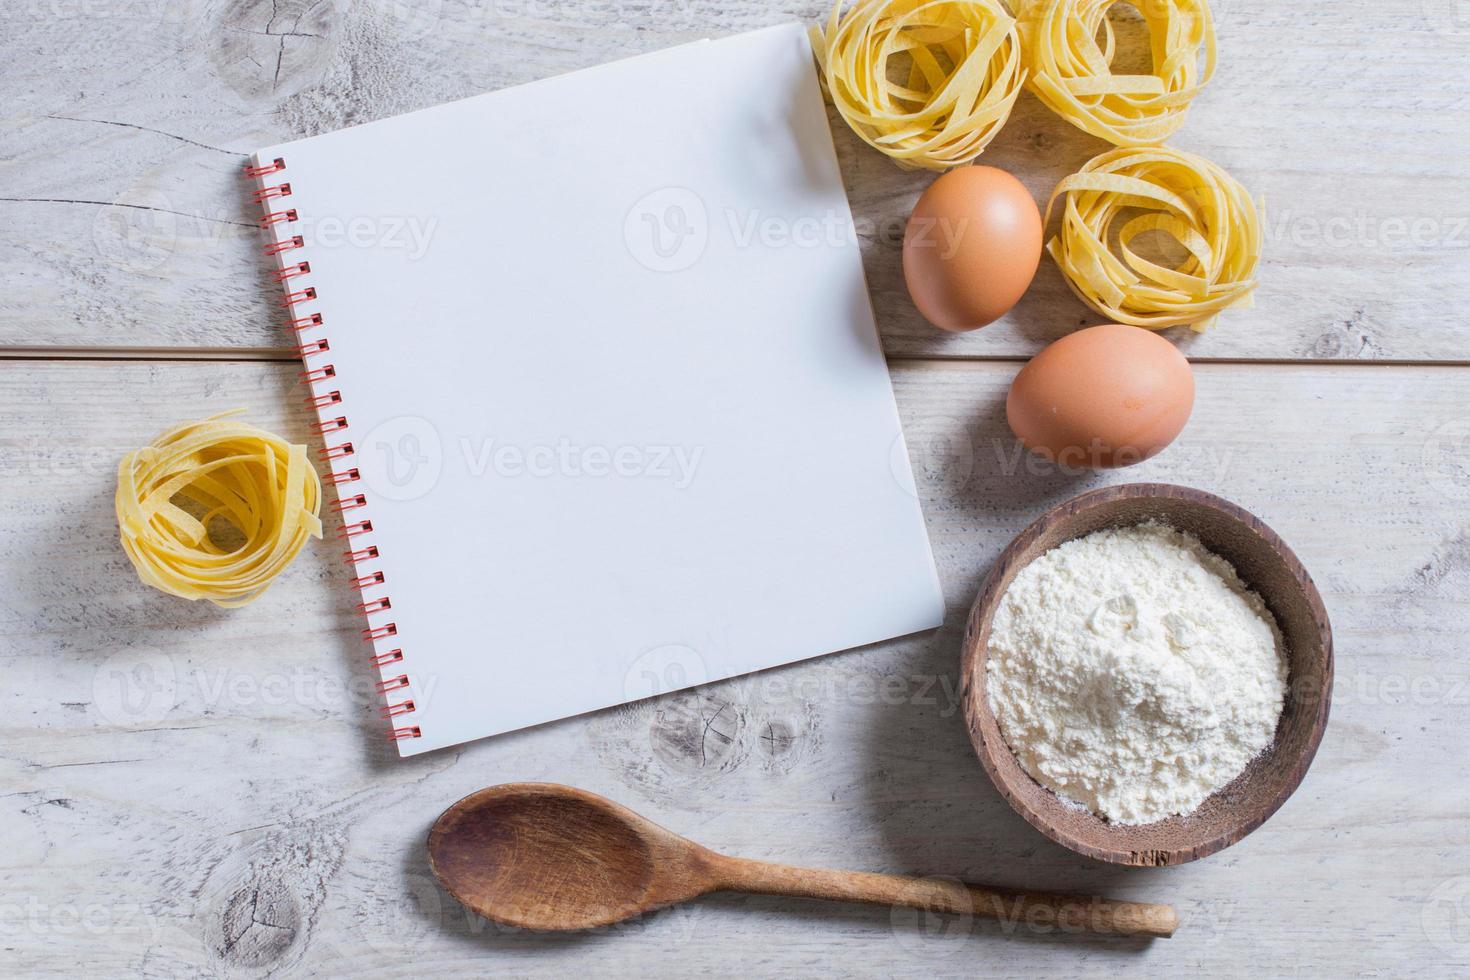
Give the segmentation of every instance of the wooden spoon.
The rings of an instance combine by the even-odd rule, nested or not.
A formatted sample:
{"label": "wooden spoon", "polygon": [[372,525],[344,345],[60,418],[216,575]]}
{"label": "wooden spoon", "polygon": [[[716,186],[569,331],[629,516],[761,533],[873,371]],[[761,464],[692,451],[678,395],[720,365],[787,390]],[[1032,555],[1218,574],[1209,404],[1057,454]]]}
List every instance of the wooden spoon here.
{"label": "wooden spoon", "polygon": [[460,800],[441,815],[428,833],[431,868],[447,890],[474,912],[505,925],[542,930],[574,930],[601,926],[719,890],[873,903],[984,917],[1039,931],[1083,932],[1168,938],[1179,924],[1170,906],[1112,901],[1095,897],[1001,890],[944,881],[882,874],[799,868],[720,855],[673,833],[598,795],[558,784],[520,783],[489,787]]}

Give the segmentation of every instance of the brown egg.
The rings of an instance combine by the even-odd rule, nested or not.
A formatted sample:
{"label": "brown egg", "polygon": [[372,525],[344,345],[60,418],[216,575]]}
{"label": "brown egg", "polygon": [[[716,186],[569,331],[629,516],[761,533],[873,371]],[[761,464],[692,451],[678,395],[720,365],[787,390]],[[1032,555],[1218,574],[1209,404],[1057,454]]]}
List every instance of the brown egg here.
{"label": "brown egg", "polygon": [[1084,329],[1051,343],[1027,363],[1012,382],[1006,402],[1007,421],[1025,447],[1063,466],[1108,468],[1131,465],[1158,453],[1179,434],[1191,414],[1195,387],[1189,362],[1174,345],[1157,334],[1138,327],[1110,324]]}
{"label": "brown egg", "polygon": [[1038,207],[1026,188],[1009,173],[989,166],[961,166],[940,176],[921,195],[907,223],[903,248],[903,268],[908,291],[921,314],[932,323],[951,332],[977,329],[1001,317],[1021,298],[1036,273],[1042,248],[1042,224]]}

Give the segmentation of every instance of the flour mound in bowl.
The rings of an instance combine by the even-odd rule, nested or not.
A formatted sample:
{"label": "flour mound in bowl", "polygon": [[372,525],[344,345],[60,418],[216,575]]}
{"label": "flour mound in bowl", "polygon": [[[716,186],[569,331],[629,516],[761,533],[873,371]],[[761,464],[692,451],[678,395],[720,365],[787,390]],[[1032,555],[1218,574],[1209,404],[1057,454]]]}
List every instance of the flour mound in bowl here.
{"label": "flour mound in bowl", "polygon": [[989,638],[987,680],[989,702],[1004,738],[1021,765],[1038,783],[1116,824],[1143,824],[1194,811],[1208,796],[1234,779],[1273,740],[1287,690],[1288,664],[1279,627],[1259,596],[1243,584],[1232,566],[1190,534],[1153,522],[1132,527],[1101,530],[1058,546],[1031,562],[1014,577],[995,614]]}

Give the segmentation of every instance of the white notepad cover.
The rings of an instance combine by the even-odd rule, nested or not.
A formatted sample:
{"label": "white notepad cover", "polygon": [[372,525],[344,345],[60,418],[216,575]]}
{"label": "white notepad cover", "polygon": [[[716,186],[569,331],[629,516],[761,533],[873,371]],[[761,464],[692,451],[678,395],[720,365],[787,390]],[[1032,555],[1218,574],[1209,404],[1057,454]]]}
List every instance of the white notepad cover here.
{"label": "white notepad cover", "polygon": [[325,443],[352,442],[354,453],[330,464],[362,476],[339,491],[368,501],[345,518],[373,524],[350,544],[380,550],[356,574],[384,571],[385,583],[363,595],[392,599],[367,625],[396,624],[397,634],[374,641],[375,653],[404,652],[382,675],[410,678],[388,701],[415,703],[392,723],[421,733],[397,742],[404,756],[938,626],[943,604],[807,39],[799,24],[701,42],[260,151],[258,163],[281,159],[291,195],[266,206],[297,208],[298,221],[272,226],[275,240],[304,239],[279,261],[311,268],[287,287],[316,290],[291,316],[323,315],[300,339],[330,342],[307,366],[335,369],[312,393],[342,392],[320,417],[350,422]]}

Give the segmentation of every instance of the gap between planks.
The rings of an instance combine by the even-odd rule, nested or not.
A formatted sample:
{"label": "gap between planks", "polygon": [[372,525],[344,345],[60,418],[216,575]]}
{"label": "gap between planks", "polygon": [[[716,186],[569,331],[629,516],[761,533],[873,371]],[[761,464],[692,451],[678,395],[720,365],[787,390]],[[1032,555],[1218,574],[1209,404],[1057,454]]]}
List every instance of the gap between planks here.
{"label": "gap between planks", "polygon": [[[277,348],[172,348],[0,347],[0,361],[71,361],[94,362],[130,361],[171,362],[259,362],[298,363],[300,358],[293,350]],[[1470,359],[1399,359],[1227,358],[1189,358],[1196,365],[1377,367],[1450,368],[1470,367]],[[891,364],[907,366],[931,365],[950,369],[1001,363],[1021,364],[1029,360],[1031,355],[972,355],[918,354],[901,352],[885,354]]]}

